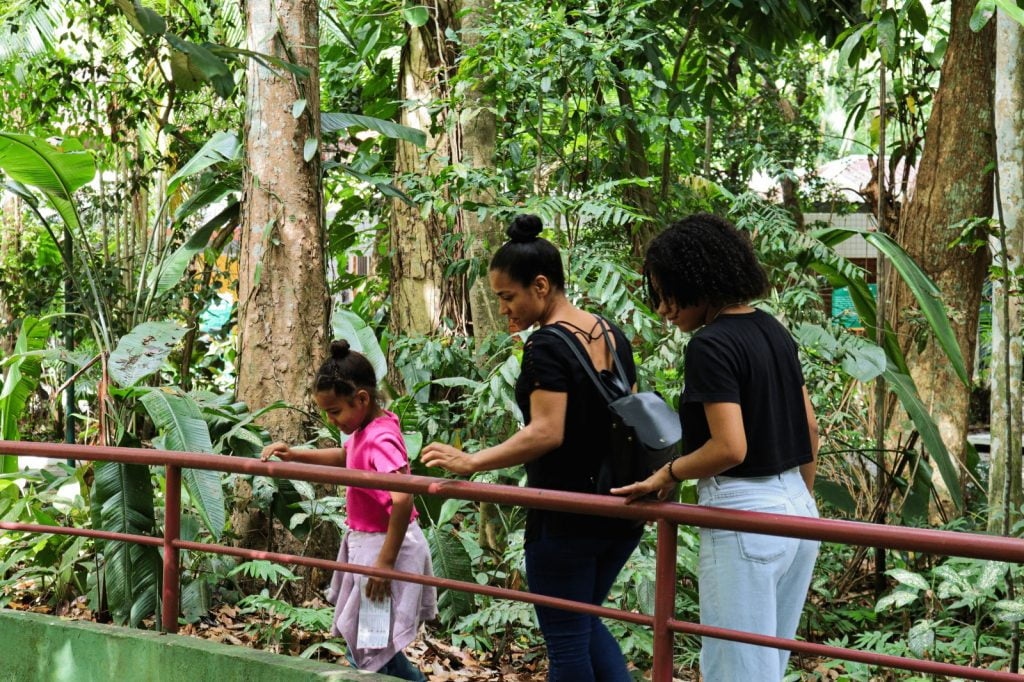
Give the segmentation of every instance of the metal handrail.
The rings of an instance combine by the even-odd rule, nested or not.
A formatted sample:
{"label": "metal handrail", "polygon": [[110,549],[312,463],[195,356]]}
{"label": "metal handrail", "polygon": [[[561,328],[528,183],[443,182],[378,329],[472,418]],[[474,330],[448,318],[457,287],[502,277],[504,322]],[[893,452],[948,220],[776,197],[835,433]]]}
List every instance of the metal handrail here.
{"label": "metal handrail", "polygon": [[[320,465],[283,462],[264,462],[254,459],[206,454],[126,448],[0,441],[0,453],[63,459],[108,461],[166,467],[165,525],[164,538],[34,524],[0,522],[0,529],[75,535],[164,547],[162,630],[177,632],[179,589],[178,554],[181,549],[276,561],[401,580],[576,611],[654,628],[653,682],[669,682],[672,678],[672,646],[675,632],[732,640],[885,667],[980,680],[1023,680],[1022,675],[785,639],[674,620],[677,524],[684,524],[850,544],[1024,563],[1024,539],[714,508],[664,502],[629,503],[616,497],[399,474],[381,474]],[[657,522],[658,538],[656,557],[655,611],[652,616],[509,589],[372,567],[292,555],[180,540],[181,467],[381,489],[425,495]]]}

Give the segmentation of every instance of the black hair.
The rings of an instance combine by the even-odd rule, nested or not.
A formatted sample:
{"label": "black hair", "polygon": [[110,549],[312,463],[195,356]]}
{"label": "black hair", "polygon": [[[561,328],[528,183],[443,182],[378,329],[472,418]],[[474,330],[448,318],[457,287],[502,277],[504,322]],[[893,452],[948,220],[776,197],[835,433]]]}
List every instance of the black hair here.
{"label": "black hair", "polygon": [[529,213],[516,216],[506,230],[509,240],[496,251],[490,262],[489,269],[506,273],[511,279],[524,287],[530,286],[538,275],[544,275],[554,289],[564,290],[565,280],[561,257],[557,248],[549,241],[538,236],[543,228],[540,218]]}
{"label": "black hair", "polygon": [[768,279],[756,257],[749,237],[724,218],[706,213],[699,213],[687,217],[671,225],[652,240],[647,249],[643,271],[646,289],[653,305],[657,307],[663,297],[680,308],[705,303],[716,306],[748,302],[763,295],[768,289]]}
{"label": "black hair", "polygon": [[348,340],[340,339],[332,342],[330,348],[330,356],[321,366],[317,373],[314,383],[315,392],[331,390],[339,397],[351,398],[360,390],[366,390],[375,404],[377,400],[377,383],[375,371],[372,365],[364,355],[351,349]]}

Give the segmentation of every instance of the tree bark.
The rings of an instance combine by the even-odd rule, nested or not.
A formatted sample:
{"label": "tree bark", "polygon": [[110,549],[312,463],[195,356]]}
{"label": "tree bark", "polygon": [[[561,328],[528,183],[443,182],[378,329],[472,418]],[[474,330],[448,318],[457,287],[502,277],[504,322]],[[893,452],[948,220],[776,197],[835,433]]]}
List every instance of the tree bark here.
{"label": "tree bark", "polygon": [[[9,192],[0,206],[0,264],[4,263],[11,255],[20,251],[21,246],[22,220],[20,199]],[[14,313],[6,296],[0,296],[0,330],[4,329],[13,323]],[[17,334],[12,333],[0,333],[0,355],[7,355],[13,350]]]}
{"label": "tree bark", "polygon": [[[490,290],[486,269],[490,254],[505,240],[502,227],[489,212],[482,221],[474,210],[463,210],[460,215],[468,244],[468,256],[481,264],[477,276],[470,287],[469,297],[473,336],[479,341],[504,329],[506,325],[500,314],[496,298]],[[479,170],[493,169],[496,140],[496,118],[492,107],[493,98],[483,93],[487,83],[479,82],[466,92],[460,116],[461,144],[461,161],[471,168]],[[494,0],[462,0],[462,44],[467,51],[475,48],[482,41],[478,29],[484,17],[493,12]],[[494,191],[474,190],[461,198],[472,205],[491,206],[494,202]]]}
{"label": "tree bark", "polygon": [[[948,245],[959,235],[958,221],[991,214],[992,203],[993,117],[994,24],[975,34],[968,23],[975,3],[965,0],[952,0],[949,42],[929,123],[913,197],[901,216],[896,239],[933,279],[943,293],[947,311],[970,376],[973,361],[982,284],[987,273],[988,253],[983,249],[974,252],[962,247],[950,249]],[[936,421],[950,454],[963,462],[970,389],[959,381],[940,347],[932,341],[919,350],[918,342],[925,330],[911,294],[902,281],[893,281],[886,305],[922,399]],[[953,511],[949,497],[936,468],[933,478],[948,516]]]}
{"label": "tree bark", "polygon": [[[242,204],[239,285],[239,326],[238,397],[255,410],[280,398],[311,414],[315,413],[311,392],[315,372],[326,353],[329,305],[324,262],[324,228],[319,152],[304,160],[304,147],[308,139],[319,139],[318,6],[314,0],[249,0],[247,4],[248,49],[276,56],[311,70],[308,78],[300,79],[286,73],[276,74],[252,59],[248,64],[246,97],[244,194]],[[297,419],[294,410],[270,411],[261,421],[275,439],[301,444],[310,434],[311,419]],[[236,529],[245,544],[246,534],[253,531],[253,518],[235,514]],[[299,118],[293,117],[293,103],[305,98],[306,108]]]}
{"label": "tree bark", "polygon": [[[629,85],[619,73],[627,67],[620,59],[616,59],[616,74],[614,82],[619,104],[623,111],[625,152],[624,159],[623,177],[644,178],[651,176],[651,170],[647,155],[648,144],[637,122],[639,118]],[[654,194],[650,187],[644,186],[628,185],[624,192],[624,201],[647,218],[628,226],[632,253],[636,258],[642,258],[646,245],[656,235],[656,227],[654,221],[657,211]]]}
{"label": "tree bark", "polygon": [[[466,302],[459,278],[445,278],[445,265],[455,254],[444,252],[444,237],[451,232],[444,215],[432,210],[422,213],[419,205],[411,206],[395,198],[392,203],[391,329],[398,335],[424,335],[436,331],[445,317],[464,328]],[[457,2],[438,0],[430,9],[430,19],[423,27],[409,27],[407,42],[403,48],[399,73],[399,98],[406,103],[401,110],[399,123],[425,132],[427,139],[425,150],[405,141],[397,141],[395,169],[398,184],[403,185],[403,175],[414,174],[426,178],[435,178],[450,161],[459,158],[457,141],[450,132],[443,109],[437,111],[437,120],[432,120],[431,105],[436,99],[449,96],[448,78],[455,56],[445,35],[445,28],[457,30],[456,15],[459,9]]]}
{"label": "tree bark", "polygon": [[[1021,478],[1021,428],[1022,410],[1020,398],[1022,362],[1021,330],[1024,325],[1024,316],[1019,293],[1007,296],[1002,276],[997,276],[993,281],[990,423],[991,440],[988,491],[988,531],[1002,534],[1004,527],[1007,489],[1010,495],[1010,510],[1019,510],[1022,501]],[[1000,10],[996,15],[995,133],[999,192],[995,212],[1005,228],[1006,260],[1004,265],[1002,240],[994,239],[990,242],[994,265],[1010,274],[1019,271],[1024,253],[1024,105],[1024,63],[1021,59],[1021,50],[1024,46],[1024,27]],[[1011,526],[1018,519],[1012,514],[1009,520]]]}

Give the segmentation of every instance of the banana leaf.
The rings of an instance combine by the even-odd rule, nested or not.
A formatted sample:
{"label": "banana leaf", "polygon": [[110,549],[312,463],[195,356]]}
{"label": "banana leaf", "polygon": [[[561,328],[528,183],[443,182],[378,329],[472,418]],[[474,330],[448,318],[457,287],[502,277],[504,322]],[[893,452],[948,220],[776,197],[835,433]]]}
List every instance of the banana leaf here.
{"label": "banana leaf", "polygon": [[[12,356],[4,361],[7,369],[0,385],[0,439],[14,441],[20,438],[18,422],[32,394],[37,388],[41,372],[42,358],[38,353],[45,348],[50,331],[50,327],[47,321],[28,317],[23,320]],[[0,455],[0,473],[10,473],[18,470],[18,458],[14,455]]]}
{"label": "banana leaf", "polygon": [[[862,229],[830,227],[814,233],[827,245],[834,245],[856,234],[860,235],[886,257],[911,291],[927,321],[936,340],[947,356],[953,369],[965,386],[969,384],[965,363],[943,303],[941,292],[928,276],[900,246],[888,236],[881,233]],[[858,315],[862,311],[858,305]],[[876,319],[873,313],[870,319]]]}
{"label": "banana leaf", "polygon": [[[152,535],[155,527],[153,488],[148,467],[142,465],[111,462],[95,462],[92,500],[95,522],[104,531],[146,535]],[[117,541],[104,541],[103,545],[104,563],[104,578],[109,608],[115,623],[136,626],[146,617],[155,613],[160,580],[160,556],[155,547]]]}
{"label": "banana leaf", "polygon": [[[140,400],[161,435],[161,444],[164,449],[187,452],[214,453],[207,424],[203,418],[199,407],[190,397],[155,388],[147,390]],[[182,468],[182,480],[197,511],[204,524],[217,539],[222,535],[226,522],[225,503],[221,481],[221,473],[216,471]]]}
{"label": "banana leaf", "polygon": [[80,227],[79,217],[72,199],[72,193],[93,179],[96,170],[93,156],[82,149],[81,144],[72,138],[65,139],[63,149],[59,149],[42,140],[28,135],[0,132],[0,169],[13,180],[40,190],[45,194],[69,228],[76,229]]}
{"label": "banana leaf", "polygon": [[119,340],[109,359],[109,371],[112,378],[122,387],[130,387],[159,370],[170,353],[177,345],[187,330],[171,320],[158,322],[145,322],[138,325]]}
{"label": "banana leaf", "polygon": [[884,374],[887,384],[896,395],[920,434],[922,441],[936,466],[957,508],[962,509],[963,501],[959,477],[956,464],[946,448],[937,426],[919,396],[911,377],[890,367]]}

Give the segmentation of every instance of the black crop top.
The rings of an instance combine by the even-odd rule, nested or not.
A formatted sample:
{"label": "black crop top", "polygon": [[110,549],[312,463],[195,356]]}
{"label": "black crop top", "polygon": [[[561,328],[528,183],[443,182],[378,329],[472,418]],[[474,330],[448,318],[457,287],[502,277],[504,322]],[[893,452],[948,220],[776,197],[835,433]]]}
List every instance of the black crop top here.
{"label": "black crop top", "polygon": [[[595,491],[595,480],[609,443],[611,422],[607,405],[587,374],[563,339],[546,326],[532,333],[525,344],[521,372],[515,387],[516,400],[526,423],[531,423],[530,394],[537,389],[568,394],[563,442],[559,447],[526,464],[527,484],[532,487],[590,493]],[[626,533],[634,531],[639,525],[636,521],[530,509],[527,516],[526,541],[542,536],[604,536],[610,533]],[[636,383],[636,371],[631,345],[619,328],[609,323],[617,354],[631,384]],[[572,337],[586,356],[585,345],[576,337]]]}

